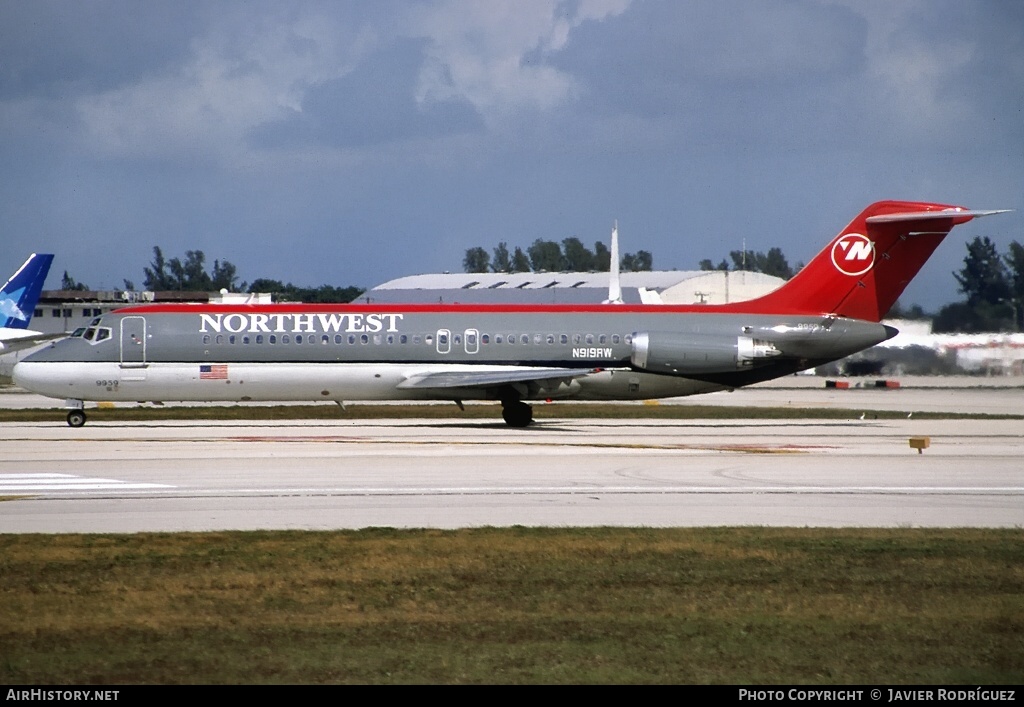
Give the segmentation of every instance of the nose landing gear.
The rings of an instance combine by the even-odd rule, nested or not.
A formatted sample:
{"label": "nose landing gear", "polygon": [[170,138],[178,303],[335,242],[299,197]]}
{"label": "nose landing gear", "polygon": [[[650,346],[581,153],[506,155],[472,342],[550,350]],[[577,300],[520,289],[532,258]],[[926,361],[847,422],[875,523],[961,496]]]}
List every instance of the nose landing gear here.
{"label": "nose landing gear", "polygon": [[69,410],[66,417],[67,423],[70,427],[77,428],[81,427],[87,422],[87,417],[83,407],[83,401],[74,399],[69,399],[65,401],[65,407]]}

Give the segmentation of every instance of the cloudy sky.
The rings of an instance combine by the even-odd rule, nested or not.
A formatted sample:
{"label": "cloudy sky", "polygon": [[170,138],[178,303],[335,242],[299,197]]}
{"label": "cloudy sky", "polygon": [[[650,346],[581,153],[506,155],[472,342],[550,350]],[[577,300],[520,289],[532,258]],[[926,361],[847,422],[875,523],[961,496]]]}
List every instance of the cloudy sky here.
{"label": "cloudy sky", "polygon": [[156,245],[170,258],[194,249],[235,264],[242,281],[265,277],[303,285],[370,286],[401,275],[460,269],[465,249],[576,237],[605,243],[617,218],[624,251],[649,250],[657,269],[695,269],[700,259],[722,260],[730,250],[782,248],[792,264],[808,260],[869,202],[892,197],[1019,211],[958,227],[902,299],[933,309],[958,297],[951,272],[962,264],[966,242],[978,234],[992,237],[1001,248],[1024,237],[1024,7],[1018,0],[698,0],[428,0],[284,1],[0,0],[0,273],[5,279],[32,250],[57,253],[48,287],[58,287],[63,270],[96,289],[121,288],[126,278],[140,286]]}

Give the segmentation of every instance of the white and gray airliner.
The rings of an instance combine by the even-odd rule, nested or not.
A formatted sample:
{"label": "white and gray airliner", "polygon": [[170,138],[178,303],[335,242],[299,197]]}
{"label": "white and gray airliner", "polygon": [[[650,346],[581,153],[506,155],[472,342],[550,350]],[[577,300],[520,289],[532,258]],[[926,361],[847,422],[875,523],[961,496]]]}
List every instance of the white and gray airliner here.
{"label": "white and gray airliner", "polygon": [[879,322],[952,227],[995,212],[934,203],[885,201],[867,207],[791,280],[759,299],[718,305],[528,305],[413,304],[403,305],[249,304],[157,304],[126,307],[94,319],[86,329],[26,358],[15,366],[14,382],[33,392],[68,400],[68,425],[85,425],[84,401],[346,401],[405,400],[500,400],[507,425],[527,427],[534,417],[529,401],[564,399],[589,400],[636,400],[683,396],[735,388],[797,372],[845,357],[893,337],[897,331]]}

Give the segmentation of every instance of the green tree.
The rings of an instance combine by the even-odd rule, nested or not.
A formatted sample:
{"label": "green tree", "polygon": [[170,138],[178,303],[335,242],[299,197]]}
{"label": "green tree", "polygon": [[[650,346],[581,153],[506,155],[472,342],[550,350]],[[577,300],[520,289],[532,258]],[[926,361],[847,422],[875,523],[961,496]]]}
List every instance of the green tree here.
{"label": "green tree", "polygon": [[766,253],[751,251],[730,251],[730,257],[733,262],[733,270],[739,271],[758,272],[786,279],[791,278],[794,273],[780,248],[774,247]]}
{"label": "green tree", "polygon": [[983,333],[1009,330],[1013,328],[1012,311],[1008,305],[983,302],[973,306],[966,302],[956,302],[942,306],[933,320],[933,332],[938,333],[948,333],[952,332],[967,333]]}
{"label": "green tree", "polygon": [[278,280],[258,278],[250,285],[248,291],[254,293],[270,293],[276,301],[316,303],[347,303],[353,301],[363,293],[364,289],[352,286],[342,288],[326,285],[316,288],[297,287],[291,283],[285,284]]}
{"label": "green tree", "polygon": [[485,273],[489,271],[490,267],[490,256],[484,248],[480,247],[475,247],[466,250],[463,262],[464,272],[471,273]]}
{"label": "green tree", "polygon": [[527,250],[531,267],[534,272],[557,272],[565,270],[565,260],[560,247],[556,242],[537,239]]}
{"label": "green tree", "polygon": [[588,249],[577,237],[563,239],[562,243],[565,265],[565,269],[572,272],[589,272],[595,269],[595,254]]}
{"label": "green tree", "polygon": [[70,277],[67,270],[65,270],[61,282],[61,290],[70,291],[88,291],[90,288],[86,285],[75,280],[74,278]]}
{"label": "green tree", "polygon": [[622,256],[620,263],[621,270],[631,272],[649,271],[652,270],[653,260],[652,254],[645,250],[641,250],[634,254],[628,253]]}
{"label": "green tree", "polygon": [[1009,273],[1009,281],[1010,291],[1009,302],[1013,308],[1014,326],[1016,331],[1024,330],[1024,245],[1016,241],[1011,241],[1005,260]]}
{"label": "green tree", "polygon": [[596,241],[594,251],[594,270],[601,272],[609,272],[610,268],[611,254],[609,248],[600,241]]}
{"label": "green tree", "polygon": [[188,250],[184,261],[176,257],[166,261],[160,246],[153,246],[154,257],[150,267],[144,267],[144,287],[151,291],[200,291],[204,292],[217,291],[223,288],[235,289],[236,267],[228,261],[215,261],[213,278],[205,270],[205,254],[200,250]]}
{"label": "green tree", "polygon": [[729,269],[728,263],[723,259],[717,266],[709,259],[702,259],[699,264],[699,269],[703,271],[713,271],[717,270],[722,271],[728,271]]}
{"label": "green tree", "polygon": [[1004,303],[1012,296],[1008,272],[1005,264],[999,255],[995,245],[989,237],[976,237],[967,245],[968,253],[964,260],[964,265],[954,276],[960,285],[959,291],[966,295],[968,305],[976,307],[984,303],[995,305]]}
{"label": "green tree", "polygon": [[523,251],[520,247],[517,246],[514,251],[509,272],[514,273],[525,272],[529,272],[531,269],[530,259]]}
{"label": "green tree", "polygon": [[186,258],[184,262],[177,258],[172,258],[167,264],[176,286],[172,289],[179,291],[201,291],[208,292],[213,290],[211,277],[205,272],[205,254],[200,250],[188,250],[186,254]]}
{"label": "green tree", "polygon": [[765,274],[789,280],[794,273],[783,253],[779,247],[772,247],[766,255],[760,271]]}
{"label": "green tree", "polygon": [[904,308],[900,301],[897,300],[883,318],[890,319],[921,320],[931,318],[926,314],[921,306],[917,304],[913,304],[908,308]]}
{"label": "green tree", "polygon": [[225,289],[232,292],[238,289],[245,290],[247,286],[243,282],[241,286],[236,285],[237,275],[236,267],[226,260],[222,263],[215,259],[211,278],[212,287],[216,292]]}
{"label": "green tree", "polygon": [[512,266],[511,257],[506,242],[500,242],[497,247],[493,249],[493,256],[491,260],[491,271],[497,273],[505,273],[512,272]]}
{"label": "green tree", "polygon": [[144,267],[144,277],[143,284],[146,289],[152,291],[166,291],[176,289],[175,284],[176,284],[166,270],[167,265],[161,249],[158,245],[153,247],[154,257],[150,267]]}

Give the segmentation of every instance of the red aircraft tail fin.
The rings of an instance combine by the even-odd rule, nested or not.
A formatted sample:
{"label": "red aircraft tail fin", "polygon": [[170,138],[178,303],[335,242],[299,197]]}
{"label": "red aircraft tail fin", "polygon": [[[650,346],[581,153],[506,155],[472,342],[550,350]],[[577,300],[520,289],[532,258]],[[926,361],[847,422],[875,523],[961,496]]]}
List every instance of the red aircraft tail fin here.
{"label": "red aircraft tail fin", "polygon": [[879,322],[951,229],[976,217],[1003,211],[974,211],[951,205],[921,202],[883,201],[871,204],[794,277],[778,289],[749,303],[755,310],[783,313],[828,314]]}

